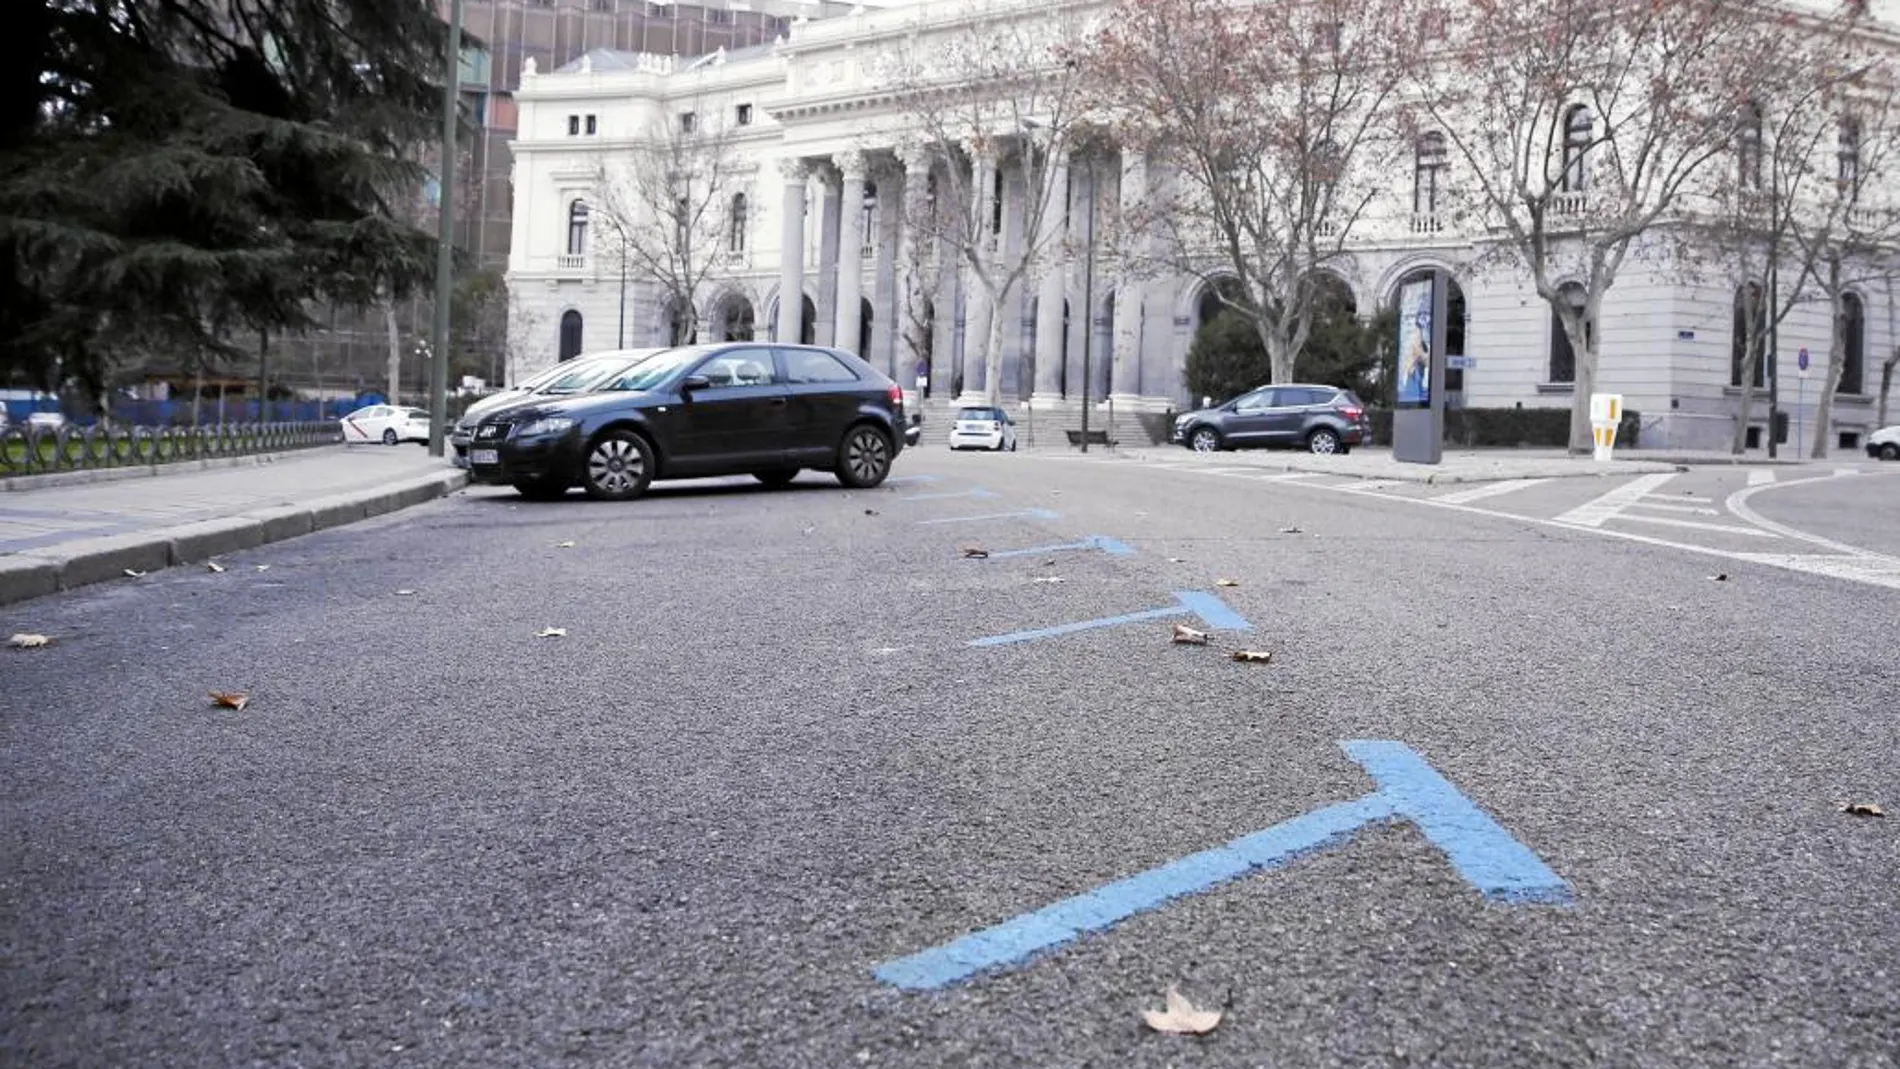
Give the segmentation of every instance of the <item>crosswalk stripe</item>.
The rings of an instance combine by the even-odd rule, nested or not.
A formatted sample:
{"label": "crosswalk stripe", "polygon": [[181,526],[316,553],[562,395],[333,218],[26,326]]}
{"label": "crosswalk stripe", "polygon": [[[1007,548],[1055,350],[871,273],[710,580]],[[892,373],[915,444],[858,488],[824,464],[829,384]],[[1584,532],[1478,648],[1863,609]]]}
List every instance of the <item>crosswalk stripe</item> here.
{"label": "crosswalk stripe", "polygon": [[1673,472],[1640,476],[1556,517],[1556,522],[1595,527],[1616,516],[1631,504],[1647,496],[1674,477]]}
{"label": "crosswalk stripe", "polygon": [[1704,530],[1751,537],[1778,538],[1778,535],[1757,528],[1683,520],[1625,512],[1621,512],[1612,518],[1619,521],[1633,521],[1691,529]]}
{"label": "crosswalk stripe", "polygon": [[1691,504],[1679,504],[1672,501],[1655,501],[1644,499],[1631,504],[1631,508],[1641,508],[1688,514],[1713,516],[1722,514],[1719,509]]}
{"label": "crosswalk stripe", "polygon": [[1467,489],[1442,495],[1432,499],[1439,502],[1453,504],[1462,504],[1508,493],[1548,482],[1548,479],[1513,479],[1479,484]]}
{"label": "crosswalk stripe", "polygon": [[1773,469],[1765,468],[1757,468],[1749,471],[1747,478],[1747,485],[1752,486],[1771,484],[1776,481],[1776,473]]}

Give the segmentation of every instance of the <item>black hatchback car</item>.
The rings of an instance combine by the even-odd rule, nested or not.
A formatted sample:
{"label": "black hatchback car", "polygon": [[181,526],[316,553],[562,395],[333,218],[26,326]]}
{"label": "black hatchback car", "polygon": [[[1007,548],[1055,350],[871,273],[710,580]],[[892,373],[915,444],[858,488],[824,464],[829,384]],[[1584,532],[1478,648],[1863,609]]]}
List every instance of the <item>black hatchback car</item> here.
{"label": "black hatchback car", "polygon": [[1317,454],[1347,453],[1354,446],[1371,442],[1371,428],[1363,403],[1351,391],[1324,385],[1285,384],[1259,387],[1216,407],[1188,412],[1176,418],[1170,440],[1200,452],[1246,447],[1275,446],[1303,448]]}
{"label": "black hatchback car", "polygon": [[652,480],[750,474],[769,486],[784,485],[805,467],[833,472],[846,487],[869,488],[883,482],[906,438],[902,388],[857,357],[837,349],[752,342],[675,348],[653,356],[588,394],[510,408],[486,418],[474,428],[470,444],[470,470],[474,482],[511,485],[530,498],[555,498],[578,484],[593,498],[624,501],[640,495]]}

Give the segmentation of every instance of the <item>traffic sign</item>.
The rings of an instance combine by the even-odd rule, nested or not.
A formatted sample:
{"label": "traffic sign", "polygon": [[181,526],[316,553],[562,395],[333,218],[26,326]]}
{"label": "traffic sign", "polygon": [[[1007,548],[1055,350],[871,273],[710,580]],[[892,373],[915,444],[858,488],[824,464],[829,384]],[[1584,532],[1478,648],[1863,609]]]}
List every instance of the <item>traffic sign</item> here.
{"label": "traffic sign", "polygon": [[1797,361],[1798,372],[1804,374],[1809,370],[1810,362],[1810,357],[1809,350],[1805,347],[1801,347],[1798,352]]}
{"label": "traffic sign", "polygon": [[1447,368],[1455,370],[1468,370],[1475,367],[1475,358],[1460,354],[1448,354],[1447,359]]}

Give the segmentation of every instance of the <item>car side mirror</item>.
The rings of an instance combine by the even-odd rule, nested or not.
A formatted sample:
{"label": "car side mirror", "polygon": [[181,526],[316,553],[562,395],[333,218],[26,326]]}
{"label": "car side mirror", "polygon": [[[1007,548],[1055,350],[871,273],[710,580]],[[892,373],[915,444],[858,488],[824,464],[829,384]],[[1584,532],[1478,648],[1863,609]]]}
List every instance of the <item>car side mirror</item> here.
{"label": "car side mirror", "polygon": [[680,382],[680,390],[683,395],[694,391],[708,389],[712,385],[708,376],[695,374],[687,376]]}

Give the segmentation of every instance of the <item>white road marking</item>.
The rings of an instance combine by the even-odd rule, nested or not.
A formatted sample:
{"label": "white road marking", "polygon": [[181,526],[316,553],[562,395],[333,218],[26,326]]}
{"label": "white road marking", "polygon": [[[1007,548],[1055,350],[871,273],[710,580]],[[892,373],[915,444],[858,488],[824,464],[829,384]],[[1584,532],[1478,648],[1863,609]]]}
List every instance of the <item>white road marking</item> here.
{"label": "white road marking", "polygon": [[1653,509],[1684,514],[1717,516],[1722,514],[1715,508],[1689,504],[1680,504],[1668,501],[1644,499],[1634,503],[1629,507]]}
{"label": "white road marking", "polygon": [[1438,496],[1435,501],[1452,504],[1461,504],[1507,493],[1548,482],[1548,479],[1516,479],[1479,484],[1471,488]]}
{"label": "white road marking", "polygon": [[1862,555],[1742,553],[1738,555],[1741,559],[1791,570],[1900,590],[1900,560]]}
{"label": "white road marking", "polygon": [[1776,479],[1776,472],[1769,468],[1757,468],[1749,471],[1746,485],[1753,486],[1765,485],[1774,483]]}
{"label": "white road marking", "polygon": [[1579,526],[1596,527],[1619,514],[1630,505],[1647,496],[1674,477],[1674,473],[1661,473],[1641,476],[1555,518],[1555,522]]}
{"label": "white road marking", "polygon": [[1750,537],[1761,537],[1774,538],[1779,536],[1769,531],[1748,527],[1683,520],[1625,512],[1614,517],[1618,522],[1632,521],[1690,529],[1711,531]]}
{"label": "white road marking", "polygon": [[1349,492],[1370,493],[1386,489],[1401,483],[1393,480],[1362,480],[1354,484],[1343,484],[1339,488]]}

